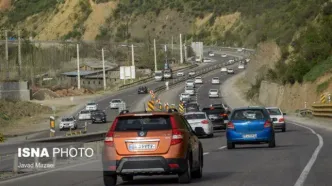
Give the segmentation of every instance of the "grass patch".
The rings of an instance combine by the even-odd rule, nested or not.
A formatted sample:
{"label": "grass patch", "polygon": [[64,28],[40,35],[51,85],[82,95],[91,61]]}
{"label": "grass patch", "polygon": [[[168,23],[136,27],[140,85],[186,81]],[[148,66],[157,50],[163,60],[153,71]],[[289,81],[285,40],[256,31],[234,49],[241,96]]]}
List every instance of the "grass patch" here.
{"label": "grass patch", "polygon": [[249,100],[253,99],[257,96],[259,95],[259,94],[261,83],[263,79],[264,78],[260,78],[258,79],[257,79],[256,83],[251,85],[250,89],[246,92],[246,99]]}
{"label": "grass patch", "polygon": [[28,117],[31,117],[42,114],[50,113],[53,111],[49,107],[34,103],[23,101],[12,101],[0,100],[0,127],[3,127],[10,124],[15,124],[15,121]]}
{"label": "grass patch", "polygon": [[305,80],[307,81],[311,81],[311,82],[315,81],[318,77],[322,76],[327,73],[332,71],[332,57],[331,57],[329,58],[323,62],[313,67],[304,77]]}
{"label": "grass patch", "polygon": [[328,80],[320,84],[316,87],[316,91],[317,93],[321,93],[327,89],[331,81],[331,79]]}

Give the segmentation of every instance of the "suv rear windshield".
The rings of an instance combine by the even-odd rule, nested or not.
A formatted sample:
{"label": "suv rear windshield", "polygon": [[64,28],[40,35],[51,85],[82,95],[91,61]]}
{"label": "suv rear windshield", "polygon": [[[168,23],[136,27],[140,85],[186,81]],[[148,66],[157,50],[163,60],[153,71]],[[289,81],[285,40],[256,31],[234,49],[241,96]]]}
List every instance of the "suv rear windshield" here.
{"label": "suv rear windshield", "polygon": [[118,122],[116,124],[115,131],[131,131],[150,130],[168,130],[172,129],[172,127],[170,121],[170,116],[133,116],[130,116],[126,117],[120,117],[118,118]]}
{"label": "suv rear windshield", "polygon": [[115,103],[120,103],[122,101],[120,100],[113,100],[110,102]]}
{"label": "suv rear windshield", "polygon": [[84,111],[86,110],[79,112],[82,114],[87,114],[92,112],[88,111]]}
{"label": "suv rear windshield", "polygon": [[208,108],[204,108],[201,110],[207,114],[207,115],[216,114],[222,114],[226,112],[224,108],[216,108],[212,109]]}
{"label": "suv rear windshield", "polygon": [[70,121],[74,121],[74,118],[63,118],[61,121],[63,122]]}
{"label": "suv rear windshield", "polygon": [[206,118],[205,114],[199,113],[195,113],[191,114],[186,114],[184,115],[185,119],[189,120],[196,119],[206,119]]}
{"label": "suv rear windshield", "polygon": [[88,103],[87,105],[93,106],[97,104],[95,103]]}
{"label": "suv rear windshield", "polygon": [[282,115],[279,109],[275,108],[273,109],[267,109],[270,115]]}
{"label": "suv rear windshield", "polygon": [[241,110],[236,110],[232,115],[232,120],[262,120],[266,118],[264,115],[264,114],[263,110],[259,109],[245,109]]}

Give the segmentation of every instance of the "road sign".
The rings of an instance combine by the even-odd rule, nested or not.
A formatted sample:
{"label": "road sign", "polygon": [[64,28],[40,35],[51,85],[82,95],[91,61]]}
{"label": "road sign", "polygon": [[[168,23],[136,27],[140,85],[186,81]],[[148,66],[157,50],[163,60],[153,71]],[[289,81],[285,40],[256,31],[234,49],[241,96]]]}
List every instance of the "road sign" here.
{"label": "road sign", "polygon": [[152,100],[148,101],[148,111],[154,111],[154,102],[155,101]]}
{"label": "road sign", "polygon": [[323,93],[320,97],[320,102],[322,103],[326,103],[326,97]]}
{"label": "road sign", "polygon": [[179,109],[180,113],[184,113],[184,106],[182,102],[180,103],[179,104]]}
{"label": "road sign", "polygon": [[50,116],[50,137],[54,137],[55,135],[55,117],[54,116]]}

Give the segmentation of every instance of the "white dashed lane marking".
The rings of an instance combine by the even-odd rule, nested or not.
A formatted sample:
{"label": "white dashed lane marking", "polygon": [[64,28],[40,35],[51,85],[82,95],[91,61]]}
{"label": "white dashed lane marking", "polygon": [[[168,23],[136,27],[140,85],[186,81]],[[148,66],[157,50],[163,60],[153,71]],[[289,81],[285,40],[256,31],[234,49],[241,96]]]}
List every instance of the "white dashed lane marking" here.
{"label": "white dashed lane marking", "polygon": [[208,155],[209,153],[210,152],[207,152],[203,153],[203,155]]}
{"label": "white dashed lane marking", "polygon": [[227,148],[225,147],[227,146],[223,146],[217,149],[221,150]]}

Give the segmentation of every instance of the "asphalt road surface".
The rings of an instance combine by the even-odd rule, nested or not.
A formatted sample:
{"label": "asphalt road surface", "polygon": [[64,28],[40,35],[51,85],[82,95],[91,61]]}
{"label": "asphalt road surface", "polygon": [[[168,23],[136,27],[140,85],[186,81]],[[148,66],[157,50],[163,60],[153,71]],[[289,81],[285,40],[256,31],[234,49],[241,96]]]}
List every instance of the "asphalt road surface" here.
{"label": "asphalt road surface", "polygon": [[[142,99],[148,95],[144,94],[137,94],[137,90],[139,86],[147,86],[150,91],[164,84],[166,82],[162,81],[162,82],[151,81],[146,83],[135,86],[124,90],[111,96],[109,96],[97,102],[99,110],[104,110],[107,115],[107,123],[97,123],[91,124],[91,120],[83,121],[78,121],[78,130],[84,129],[85,123],[87,121],[87,129],[89,133],[93,132],[106,131],[109,127],[114,118],[118,115],[118,109],[109,109],[109,102],[113,99],[122,99],[126,104],[128,109],[135,107],[138,102]],[[204,63],[193,69],[189,69],[184,71],[187,76],[189,71],[205,68],[214,64],[224,62],[230,59],[232,59],[235,57],[229,57],[223,58],[219,55],[215,55],[215,57],[207,57],[216,62],[212,63]],[[36,139],[40,138],[49,137],[49,132],[44,132],[36,135],[31,139]],[[65,136],[68,131],[60,131],[57,128],[56,132],[56,136]],[[144,109],[142,104],[142,110]],[[207,55],[207,53],[204,54]]]}
{"label": "asphalt road surface", "polygon": [[[237,186],[310,186],[316,185],[320,186],[331,185],[330,180],[332,173],[332,161],[331,154],[332,136],[330,131],[315,128],[311,128],[323,138],[319,139],[310,129],[287,122],[287,133],[277,132],[276,137],[276,148],[267,148],[266,144],[258,145],[238,145],[235,149],[227,150],[225,135],[223,131],[216,132],[214,138],[201,138],[204,150],[204,159],[203,178],[192,181],[191,185],[199,186],[203,185],[220,186],[218,185]],[[65,168],[61,170],[55,170],[16,179],[0,183],[0,185],[13,186],[21,185],[30,186],[55,186],[59,185],[66,186],[103,186],[103,183],[100,160],[95,160]],[[153,176],[151,177],[138,177],[132,182],[123,182],[118,180],[119,185],[135,186],[154,185],[174,186],[179,185],[175,176]],[[217,76],[223,81],[231,75],[222,75],[219,71],[204,78],[206,82],[202,86],[198,88],[197,100],[202,106],[220,102],[222,99],[209,99],[207,95],[207,91],[212,88],[218,88],[218,85],[211,85],[211,78]],[[178,92],[182,91],[184,84],[178,88],[173,89],[167,94],[173,94],[174,102],[178,100]],[[314,164],[310,165],[316,157]],[[320,153],[315,155],[315,150]]]}

